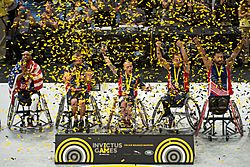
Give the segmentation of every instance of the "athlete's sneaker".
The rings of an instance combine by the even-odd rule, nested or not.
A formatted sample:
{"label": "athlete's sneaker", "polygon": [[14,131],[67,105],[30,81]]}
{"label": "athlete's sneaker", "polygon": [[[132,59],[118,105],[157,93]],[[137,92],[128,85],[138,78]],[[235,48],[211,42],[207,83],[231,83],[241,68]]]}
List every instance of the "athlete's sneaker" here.
{"label": "athlete's sneaker", "polygon": [[33,118],[32,117],[28,117],[27,120],[27,126],[28,128],[32,128],[33,126]]}
{"label": "athlete's sneaker", "polygon": [[126,123],[126,127],[128,128],[132,128],[133,126],[131,120],[127,120]]}
{"label": "athlete's sneaker", "polygon": [[168,115],[169,125],[168,123],[169,128],[173,128],[175,125],[175,116],[174,118],[173,114],[169,114],[171,115]]}
{"label": "athlete's sneaker", "polygon": [[85,127],[85,124],[83,120],[80,120],[79,124],[79,128],[82,129]]}
{"label": "athlete's sneaker", "polygon": [[78,126],[78,121],[74,121],[73,128],[77,128]]}

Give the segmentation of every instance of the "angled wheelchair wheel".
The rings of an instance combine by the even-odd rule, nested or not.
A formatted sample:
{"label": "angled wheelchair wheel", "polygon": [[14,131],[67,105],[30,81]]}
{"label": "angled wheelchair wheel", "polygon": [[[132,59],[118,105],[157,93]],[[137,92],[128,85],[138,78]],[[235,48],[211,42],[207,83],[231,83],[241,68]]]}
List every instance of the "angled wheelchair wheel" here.
{"label": "angled wheelchair wheel", "polygon": [[115,113],[116,106],[118,101],[116,100],[118,99],[114,98],[114,102],[109,115],[108,118],[107,126],[107,130],[110,131],[112,128],[111,124],[113,119],[116,119],[114,117],[116,116]]}
{"label": "angled wheelchair wheel", "polygon": [[93,120],[96,121],[97,121],[97,123],[99,126],[100,128],[102,125],[100,110],[97,105],[97,103],[94,97],[92,96],[90,96],[91,102],[93,106],[94,114],[93,112],[94,116]]}
{"label": "angled wheelchair wheel", "polygon": [[14,96],[14,101],[13,99],[14,103],[13,105],[11,102],[8,110],[7,121],[7,125],[9,129],[13,124],[14,119],[15,115],[15,110],[14,112],[15,108],[14,104],[15,106],[15,104],[18,105],[17,102],[18,100],[16,96]]}
{"label": "angled wheelchair wheel", "polygon": [[48,125],[49,123],[52,127],[52,120],[49,110],[47,103],[43,95],[41,97],[41,103],[42,103],[44,107],[45,108],[41,110],[44,110],[45,115],[48,121]]}
{"label": "angled wheelchair wheel", "polygon": [[185,101],[185,110],[187,119],[189,124],[193,130],[196,130],[199,122],[200,114],[200,110],[198,105],[197,102],[190,97],[186,97],[188,98]]}
{"label": "angled wheelchair wheel", "polygon": [[7,125],[9,129],[13,123],[14,115],[14,108],[13,104],[10,104],[8,111],[7,120]]}
{"label": "angled wheelchair wheel", "polygon": [[64,110],[65,100],[65,96],[62,96],[61,100],[59,104],[59,106],[58,113],[57,113],[55,125],[55,126],[57,130],[60,124],[61,120]]}
{"label": "angled wheelchair wheel", "polygon": [[139,112],[138,113],[140,117],[142,123],[144,127],[146,127],[147,130],[149,128],[148,119],[148,115],[146,111],[145,107],[142,102],[141,100],[137,99],[136,110],[137,108]]}
{"label": "angled wheelchair wheel", "polygon": [[242,137],[243,135],[243,125],[241,117],[237,106],[235,102],[233,100],[231,103],[231,109],[235,125],[237,130],[240,134]]}
{"label": "angled wheelchair wheel", "polygon": [[156,105],[156,106],[153,112],[152,119],[152,126],[154,126],[158,124],[158,122],[159,124],[162,118],[163,112],[164,114],[163,108],[161,108],[162,99],[160,99]]}

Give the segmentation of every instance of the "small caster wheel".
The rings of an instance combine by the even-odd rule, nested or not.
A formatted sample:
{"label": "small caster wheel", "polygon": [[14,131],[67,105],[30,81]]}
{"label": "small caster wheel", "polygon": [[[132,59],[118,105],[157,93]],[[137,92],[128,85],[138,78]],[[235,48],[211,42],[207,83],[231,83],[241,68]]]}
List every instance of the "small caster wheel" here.
{"label": "small caster wheel", "polygon": [[212,136],[208,136],[209,141],[212,141]]}
{"label": "small caster wheel", "polygon": [[159,132],[162,133],[162,128],[159,128]]}
{"label": "small caster wheel", "polygon": [[98,125],[101,129],[102,126],[102,123],[100,122],[99,121]]}
{"label": "small caster wheel", "polygon": [[39,127],[39,132],[42,132],[43,130],[43,128],[41,127]]}

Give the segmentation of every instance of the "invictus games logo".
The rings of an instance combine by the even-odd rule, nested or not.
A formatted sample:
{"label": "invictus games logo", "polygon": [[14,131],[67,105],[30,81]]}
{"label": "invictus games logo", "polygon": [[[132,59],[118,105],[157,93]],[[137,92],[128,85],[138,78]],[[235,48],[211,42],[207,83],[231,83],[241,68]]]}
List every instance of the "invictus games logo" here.
{"label": "invictus games logo", "polygon": [[152,150],[147,150],[143,153],[148,156],[152,156],[154,153],[154,151]]}
{"label": "invictus games logo", "polygon": [[114,154],[118,152],[118,149],[123,147],[122,143],[94,143],[93,142],[92,147],[95,153],[102,155],[109,154]]}

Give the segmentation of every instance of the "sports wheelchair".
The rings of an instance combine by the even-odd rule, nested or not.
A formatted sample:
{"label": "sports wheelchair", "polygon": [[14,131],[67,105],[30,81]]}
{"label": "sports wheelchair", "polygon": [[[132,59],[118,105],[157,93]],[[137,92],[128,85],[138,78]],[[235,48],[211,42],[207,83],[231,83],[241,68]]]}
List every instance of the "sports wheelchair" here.
{"label": "sports wheelchair", "polygon": [[[31,102],[31,98],[25,99],[26,100],[21,100],[18,96],[18,94],[16,94],[12,97],[10,105],[8,110],[7,121],[7,125],[9,129],[20,130],[21,132],[31,130],[37,130],[42,131],[46,128],[50,128],[53,127],[53,123],[51,117],[44,95],[39,94],[38,92],[39,98],[38,107],[36,111],[34,111],[30,110]],[[35,124],[31,127],[28,127],[25,120],[26,118],[30,118],[32,122]]]}
{"label": "sports wheelchair", "polygon": [[[202,113],[200,119],[197,130],[196,131],[196,136],[201,128],[203,122],[203,129],[202,133],[208,136],[209,140],[212,141],[212,138],[219,137],[216,132],[215,129],[216,125],[216,121],[222,121],[222,128],[221,126],[222,133],[222,137],[226,137],[226,141],[228,141],[230,136],[238,134],[240,134],[240,136],[243,136],[243,125],[238,108],[236,104],[233,100],[230,100],[230,96],[210,96],[206,101],[203,107]],[[208,112],[207,109],[207,105],[208,107]],[[207,115],[206,113],[207,110]]]}
{"label": "sports wheelchair", "polygon": [[[60,132],[71,133],[79,131],[74,128],[73,127],[73,120],[72,122],[73,115],[67,98],[67,94],[65,95],[63,95],[59,104],[59,107],[57,115],[56,120],[55,126],[59,133]],[[100,110],[97,105],[96,99],[91,95],[89,95],[89,97],[86,101],[85,123],[83,130],[82,128],[81,131],[84,132],[89,133],[90,131],[90,129],[92,129],[97,126],[101,127],[102,125]],[[100,89],[100,85],[98,85],[97,88],[91,90],[98,90]]]}
{"label": "sports wheelchair", "polygon": [[120,103],[122,102],[118,102],[118,98],[116,97],[113,98],[114,102],[111,111],[108,118],[107,129],[109,132],[114,133],[126,134],[129,133],[142,133],[146,132],[149,128],[148,117],[145,107],[142,102],[139,98],[135,98],[133,103],[132,106],[131,125],[131,127],[125,127],[122,125],[121,124],[121,118]]}
{"label": "sports wheelchair", "polygon": [[183,98],[185,98],[183,100],[176,102],[171,100],[170,108],[171,112],[175,118],[173,123],[170,121],[167,116],[164,115],[165,112],[164,109],[162,102],[164,102],[164,100],[165,96],[161,97],[161,98],[157,103],[152,115],[152,130],[155,131],[155,130],[160,132],[161,134],[163,130],[168,130],[172,131],[176,133],[179,133],[179,131],[196,130],[199,120],[200,114],[200,110],[198,105],[196,101],[187,93]]}

